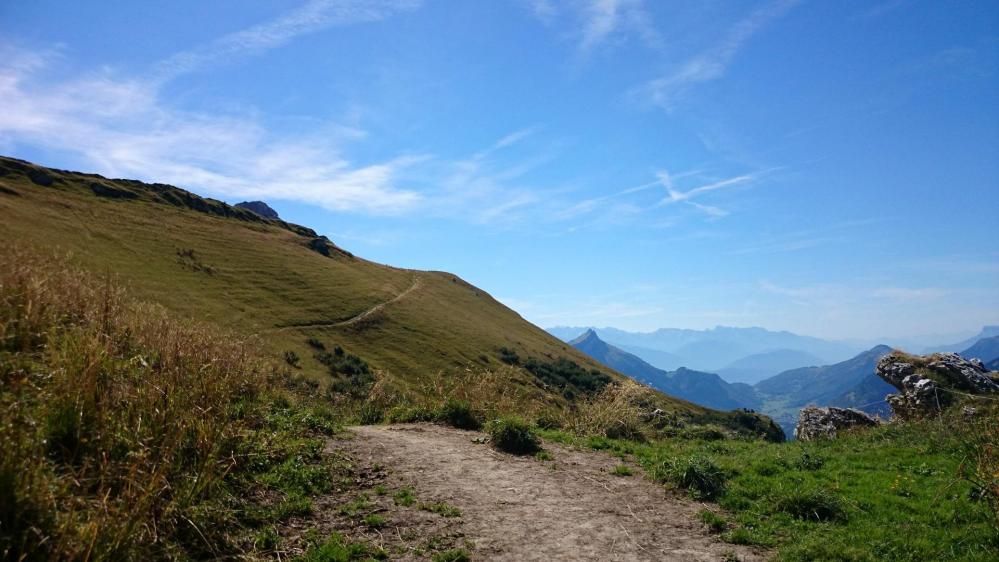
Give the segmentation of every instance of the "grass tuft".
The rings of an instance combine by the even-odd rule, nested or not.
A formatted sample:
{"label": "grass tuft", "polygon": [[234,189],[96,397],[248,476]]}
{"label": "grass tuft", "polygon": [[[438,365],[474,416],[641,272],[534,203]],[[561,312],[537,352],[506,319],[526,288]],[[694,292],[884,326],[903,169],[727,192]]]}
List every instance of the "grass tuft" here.
{"label": "grass tuft", "polygon": [[528,423],[517,417],[504,417],[490,422],[485,429],[490,437],[490,442],[496,449],[506,452],[519,455],[533,454],[540,450],[541,442]]}
{"label": "grass tuft", "polygon": [[692,496],[698,499],[714,499],[725,493],[726,483],[726,476],[723,470],[708,458],[696,456],[679,458],[670,458],[661,462],[653,473],[653,478],[663,482],[667,482],[688,490]]}
{"label": "grass tuft", "polygon": [[420,504],[419,509],[425,511],[438,514],[446,518],[454,518],[461,517],[462,513],[458,508],[445,502],[437,502],[433,503],[428,503]]}
{"label": "grass tuft", "polygon": [[776,510],[786,513],[799,519],[818,521],[842,521],[846,519],[846,514],[841,500],[835,495],[824,489],[799,489],[795,488],[779,495],[774,503]]}
{"label": "grass tuft", "polygon": [[626,465],[622,464],[614,467],[611,473],[616,476],[623,477],[634,475],[632,469]]}
{"label": "grass tuft", "polygon": [[451,549],[434,554],[431,558],[432,562],[469,562],[471,558],[468,552],[463,549]]}
{"label": "grass tuft", "polygon": [[397,491],[393,496],[393,500],[396,505],[407,507],[412,506],[416,500],[416,498],[411,488],[406,487]]}

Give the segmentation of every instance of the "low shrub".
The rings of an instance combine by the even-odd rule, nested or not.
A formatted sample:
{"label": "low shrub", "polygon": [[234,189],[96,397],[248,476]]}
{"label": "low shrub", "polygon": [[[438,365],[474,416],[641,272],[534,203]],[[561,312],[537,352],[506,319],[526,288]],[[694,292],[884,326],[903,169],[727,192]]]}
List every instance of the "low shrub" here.
{"label": "low shrub", "polygon": [[546,430],[556,430],[562,428],[561,420],[555,415],[549,412],[545,412],[537,416],[535,424],[538,428]]}
{"label": "low shrub", "polygon": [[440,422],[461,429],[476,430],[481,428],[482,424],[479,413],[474,410],[469,402],[452,399],[448,399],[441,408],[437,414],[436,419]]}
{"label": "low shrub", "polygon": [[536,453],[541,447],[541,442],[528,423],[518,417],[506,417],[494,420],[487,424],[486,430],[490,437],[490,442],[496,449],[506,452],[519,455]]}
{"label": "low shrub", "polygon": [[365,403],[360,408],[358,416],[360,425],[375,425],[381,423],[384,418],[384,414],[383,409],[375,404],[369,403]]}
{"label": "low shrub", "polygon": [[520,365],[520,359],[517,353],[513,350],[503,347],[499,348],[499,359],[503,362],[510,365]]}
{"label": "low shrub", "polygon": [[300,358],[298,354],[294,351],[285,351],[283,355],[285,362],[289,365],[296,368],[300,366]]}
{"label": "low shrub", "polygon": [[333,381],[328,388],[328,392],[333,395],[342,394],[350,396],[354,398],[364,398],[369,394],[375,382],[374,376],[368,373],[364,374],[347,376],[344,378]]}
{"label": "low shrub", "polygon": [[583,392],[589,394],[597,393],[614,380],[609,376],[593,368],[588,371],[576,363],[566,358],[560,358],[553,362],[546,362],[530,357],[524,364],[524,368],[544,383],[562,389],[564,393],[572,393],[570,386]]}
{"label": "low shrub", "polygon": [[714,499],[725,493],[726,483],[726,476],[722,469],[709,459],[702,457],[693,456],[684,458],[671,458],[663,461],[654,469],[653,478],[659,481],[671,483],[690,492],[694,498],[709,500]]}
{"label": "low shrub", "polygon": [[325,365],[329,370],[331,375],[336,375],[357,376],[370,374],[370,369],[367,363],[359,357],[345,352],[342,347],[336,346],[333,352],[323,351],[316,352],[314,356],[316,360]]}

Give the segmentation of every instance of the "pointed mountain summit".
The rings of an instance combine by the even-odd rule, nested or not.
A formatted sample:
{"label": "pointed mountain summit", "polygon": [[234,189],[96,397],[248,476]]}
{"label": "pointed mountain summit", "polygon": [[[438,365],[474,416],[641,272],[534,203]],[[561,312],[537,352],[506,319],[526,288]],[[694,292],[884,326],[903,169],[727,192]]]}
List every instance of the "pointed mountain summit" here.
{"label": "pointed mountain summit", "polygon": [[587,329],[584,333],[569,342],[572,346],[607,366],[665,393],[702,405],[725,410],[759,406],[751,387],[744,384],[728,384],[716,374],[682,368],[669,372],[656,368],[638,357],[603,341],[593,329]]}
{"label": "pointed mountain summit", "polygon": [[600,339],[596,332],[593,328],[588,328],[586,331],[574,339],[568,342],[572,346],[582,350],[583,347],[591,347],[595,350],[604,350],[609,347],[607,343]]}

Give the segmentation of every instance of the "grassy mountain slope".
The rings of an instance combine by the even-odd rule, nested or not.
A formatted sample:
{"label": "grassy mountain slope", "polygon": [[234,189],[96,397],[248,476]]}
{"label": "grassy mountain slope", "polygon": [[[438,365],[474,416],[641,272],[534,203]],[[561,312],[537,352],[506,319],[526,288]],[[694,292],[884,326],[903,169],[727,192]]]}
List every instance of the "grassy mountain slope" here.
{"label": "grassy mountain slope", "polygon": [[[481,372],[492,372],[499,384],[518,389],[524,411],[564,405],[567,400],[558,389],[545,389],[527,369],[500,361],[504,347],[523,358],[552,362],[564,356],[586,370],[606,368],[531,324],[481,290],[448,273],[400,269],[364,260],[340,249],[306,228],[277,221],[169,186],[48,169],[12,159],[0,158],[0,236],[38,246],[72,252],[73,260],[89,271],[116,274],[134,297],[164,305],[175,314],[206,321],[245,334],[257,334],[265,351],[274,357],[292,351],[300,358],[300,373],[325,386],[331,377],[306,341],[311,337],[330,347],[337,345],[367,361],[397,395],[412,398],[433,395],[441,381]],[[684,401],[661,395],[659,407],[687,416],[716,414]],[[609,372],[610,377],[621,380],[621,374]]]}

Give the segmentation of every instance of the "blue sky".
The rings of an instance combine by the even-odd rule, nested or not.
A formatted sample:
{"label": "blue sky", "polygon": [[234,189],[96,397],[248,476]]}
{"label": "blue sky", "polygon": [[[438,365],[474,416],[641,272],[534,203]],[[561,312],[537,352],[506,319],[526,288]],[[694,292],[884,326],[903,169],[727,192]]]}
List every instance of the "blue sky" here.
{"label": "blue sky", "polygon": [[316,228],[356,254],[398,266],[452,271],[488,291],[539,325],[608,325],[637,331],[665,327],[760,326],[834,338],[908,337],[969,332],[999,318],[999,4],[992,2],[845,1],[661,2],[634,0],[524,1],[361,0],[284,2],[239,1],[147,3],[37,1],[0,5],[0,152],[53,166],[170,183],[231,202],[265,199],[286,219]]}

